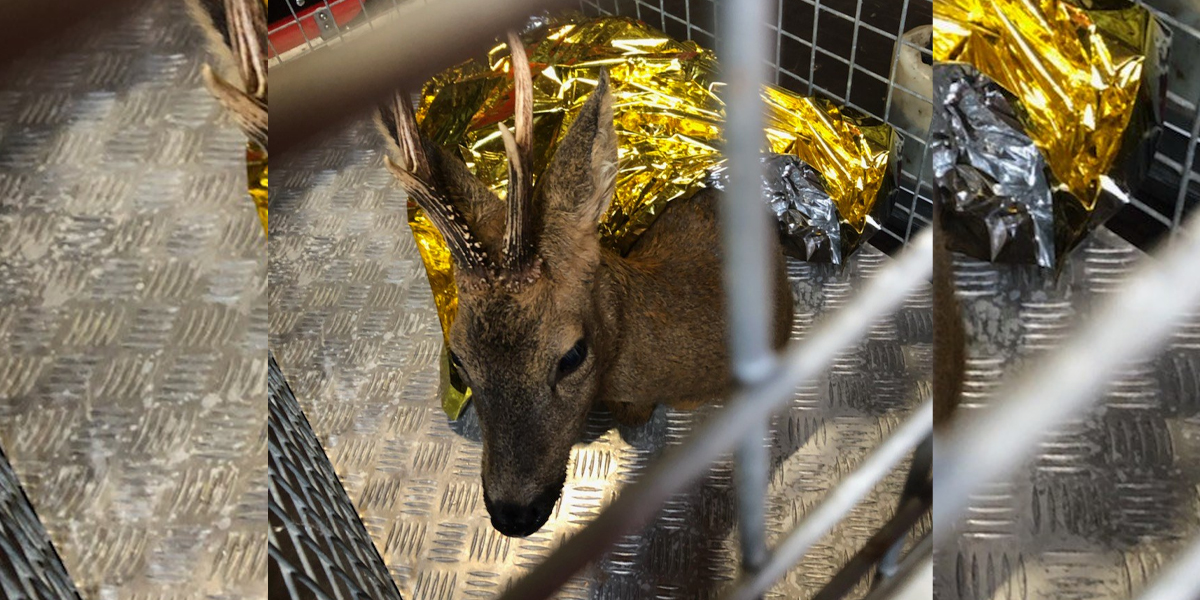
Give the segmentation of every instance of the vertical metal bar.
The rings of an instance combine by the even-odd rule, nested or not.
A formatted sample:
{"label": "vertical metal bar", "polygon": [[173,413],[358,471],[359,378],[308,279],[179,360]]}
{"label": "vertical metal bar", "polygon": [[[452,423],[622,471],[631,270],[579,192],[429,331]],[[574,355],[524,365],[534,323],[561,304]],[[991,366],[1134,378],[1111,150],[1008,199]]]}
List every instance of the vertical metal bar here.
{"label": "vertical metal bar", "polygon": [[859,32],[863,24],[862,19],[862,10],[863,0],[857,0],[853,25],[852,41],[851,45],[848,70],[848,74],[846,83],[845,102],[851,104],[851,92],[853,79],[855,75]]}
{"label": "vertical metal bar", "polygon": [[811,96],[813,95],[816,65],[816,60],[818,44],[818,27],[820,20],[820,0],[814,0],[813,7],[813,20],[812,31],[810,41],[810,60],[808,76],[808,88],[807,95]]}
{"label": "vertical metal bar", "polygon": [[[896,70],[898,62],[899,52],[893,52],[893,56],[890,62],[891,65],[888,77],[889,83],[883,116],[883,120],[890,123],[892,122],[890,111],[895,88]],[[897,44],[903,38],[910,0],[903,0],[903,2],[898,30],[896,36]]]}
{"label": "vertical metal bar", "polygon": [[[1173,219],[1172,236],[1177,231],[1181,222],[1188,189],[1192,176],[1192,171],[1198,142],[1197,139],[1200,135],[1200,111],[1193,113],[1193,123],[1191,131],[1191,136],[1185,156],[1185,160],[1181,166],[1181,178],[1177,194]],[[1196,98],[1197,105],[1200,109],[1200,98]]]}
{"label": "vertical metal bar", "polygon": [[[729,184],[722,200],[720,217],[724,255],[724,280],[730,329],[730,354],[734,376],[743,388],[762,381],[772,373],[774,363],[770,334],[773,308],[770,272],[777,264],[770,250],[773,238],[767,208],[762,196],[763,165],[760,154],[765,143],[763,106],[761,88],[767,77],[767,38],[761,31],[767,21],[769,2],[765,0],[727,1],[722,4],[724,22],[728,25],[719,44],[726,82],[725,97],[726,104],[725,155],[728,162]],[[735,453],[739,532],[743,570],[755,573],[766,560],[765,527],[765,498],[770,460],[764,440],[767,434],[769,414],[762,414],[760,423],[746,434]]]}

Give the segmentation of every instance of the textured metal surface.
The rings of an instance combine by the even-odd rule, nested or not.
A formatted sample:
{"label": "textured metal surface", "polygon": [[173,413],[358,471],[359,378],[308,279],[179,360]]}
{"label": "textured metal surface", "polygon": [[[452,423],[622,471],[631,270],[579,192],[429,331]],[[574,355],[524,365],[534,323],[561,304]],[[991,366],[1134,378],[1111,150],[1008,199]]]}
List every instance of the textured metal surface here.
{"label": "textured metal surface", "polygon": [[0,596],[14,600],[52,600],[78,597],[75,587],[49,537],[18,481],[15,473],[5,456],[0,451]]}
{"label": "textured metal surface", "polygon": [[316,590],[331,598],[368,598],[376,600],[399,600],[399,595],[380,557],[277,364],[272,357],[269,367],[269,501],[270,523],[269,549],[270,589],[281,597],[300,598],[311,596]]}
{"label": "textured metal surface", "polygon": [[[1095,411],[1052,433],[1033,459],[1010,480],[998,482],[974,498],[966,516],[959,522],[955,547],[939,548],[935,557],[935,587],[937,598],[962,600],[1048,598],[1129,598],[1142,588],[1188,539],[1200,533],[1200,314],[1180,328],[1165,351],[1155,358],[1127,366],[1117,377]],[[1057,347],[1076,322],[1085,320],[1104,295],[1117,287],[1145,255],[1112,233],[1102,229],[1070,256],[1060,279],[1028,266],[997,266],[955,255],[955,278],[967,325],[969,347],[962,411],[988,404],[997,384]]]}
{"label": "textured metal surface", "polygon": [[[423,599],[489,597],[548,554],[562,537],[581,526],[668,446],[680,442],[711,409],[687,412],[660,409],[648,425],[633,430],[615,426],[606,414],[593,415],[585,441],[575,446],[562,499],[545,528],[527,539],[508,539],[492,530],[480,495],[478,430],[470,414],[457,423],[447,422],[436,396],[441,335],[427,281],[405,218],[405,196],[382,165],[382,141],[366,122],[276,168],[271,184],[269,291],[271,347],[402,594]],[[857,349],[839,358],[826,378],[799,390],[788,410],[775,421],[768,513],[769,540],[776,541],[928,393],[932,331],[929,293],[914,296],[895,316],[880,323]],[[731,462],[725,459],[692,491],[672,499],[645,533],[627,538],[561,593],[568,598],[706,598],[738,572]],[[812,595],[894,511],[905,473],[898,470],[771,592],[774,598]],[[837,308],[889,259],[868,247],[839,272],[825,266],[790,265],[797,306],[794,333],[800,338],[822,312]]]}
{"label": "textured metal surface", "polygon": [[245,138],[203,88],[199,66],[208,59],[205,37],[178,3],[145,1],[108,29],[87,28],[0,73],[0,442],[84,598],[260,598],[266,594],[266,357],[265,252],[261,229],[246,191]]}

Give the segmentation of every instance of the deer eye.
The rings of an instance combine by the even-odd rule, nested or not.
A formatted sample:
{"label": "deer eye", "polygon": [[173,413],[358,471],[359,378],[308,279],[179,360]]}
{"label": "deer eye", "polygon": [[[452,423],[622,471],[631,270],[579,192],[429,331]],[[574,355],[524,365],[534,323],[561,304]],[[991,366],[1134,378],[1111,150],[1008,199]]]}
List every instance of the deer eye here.
{"label": "deer eye", "polygon": [[456,370],[460,373],[465,374],[465,369],[461,360],[455,352],[449,351],[449,357],[450,361]]}
{"label": "deer eye", "polygon": [[573,372],[579,368],[587,357],[587,347],[584,339],[580,339],[568,352],[563,355],[559,362],[558,369],[560,378]]}

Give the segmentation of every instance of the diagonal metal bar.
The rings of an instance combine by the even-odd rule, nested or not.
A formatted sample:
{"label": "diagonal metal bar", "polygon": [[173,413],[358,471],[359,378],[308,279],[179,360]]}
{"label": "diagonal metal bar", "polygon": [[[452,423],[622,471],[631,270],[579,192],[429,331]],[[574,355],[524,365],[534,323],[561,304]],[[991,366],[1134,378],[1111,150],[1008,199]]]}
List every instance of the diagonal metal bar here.
{"label": "diagonal metal bar", "polygon": [[550,597],[572,576],[623,536],[645,525],[658,511],[665,501],[701,475],[723,454],[729,452],[764,415],[786,403],[798,385],[822,373],[840,352],[859,341],[877,319],[894,311],[911,292],[928,282],[931,271],[932,230],[926,230],[914,239],[906,249],[843,308],[818,324],[807,339],[790,347],[768,380],[739,392],[686,442],[669,453],[649,468],[642,478],[622,492],[610,506],[577,534],[567,539],[557,551],[502,595],[502,600],[534,600]]}
{"label": "diagonal metal bar", "polygon": [[932,596],[933,580],[933,558],[932,554],[933,544],[933,534],[924,537],[901,561],[896,575],[886,580],[866,595],[862,600],[926,600]]}
{"label": "diagonal metal bar", "polygon": [[1167,570],[1159,575],[1155,583],[1140,595],[1138,600],[1193,600],[1200,597],[1200,537],[1196,537]]}
{"label": "diagonal metal bar", "polygon": [[1032,371],[997,391],[995,404],[979,411],[959,412],[944,436],[935,436],[934,493],[933,528],[937,545],[951,542],[955,533],[955,524],[968,505],[970,496],[992,481],[1006,476],[1027,458],[1046,434],[1097,402],[1108,381],[1128,362],[1147,356],[1161,347],[1181,317],[1200,307],[1200,228],[1200,218],[1193,217],[1172,247],[1144,261],[1143,265],[1060,349],[1037,364]]}
{"label": "diagonal metal bar", "polygon": [[119,9],[130,3],[130,0],[7,0],[3,6],[5,26],[5,35],[0,38],[0,67],[38,46],[46,43],[60,35],[69,35],[75,24],[119,16]]}
{"label": "diagonal metal bar", "polygon": [[268,78],[271,90],[270,125],[272,153],[276,158],[323,132],[336,128],[380,102],[397,89],[418,89],[428,78],[486,48],[509,28],[516,28],[535,12],[566,4],[566,0],[512,0],[504,2],[481,0],[446,0],[404,9],[405,13],[357,37],[338,44],[320,48],[271,68]]}
{"label": "diagonal metal bar", "polygon": [[845,478],[830,492],[816,509],[807,514],[802,522],[775,550],[761,571],[743,578],[724,596],[724,600],[745,600],[760,596],[793,565],[801,559],[810,548],[830,531],[906,456],[932,432],[932,401],[927,401],[895,432],[852,473]]}
{"label": "diagonal metal bar", "polygon": [[[836,600],[843,597],[855,588],[872,567],[884,557],[895,554],[895,563],[887,574],[877,575],[875,582],[878,585],[895,574],[898,569],[901,548],[908,533],[929,510],[932,499],[932,487],[926,478],[922,483],[923,490],[906,495],[898,507],[895,515],[876,532],[862,547],[811,600]],[[916,453],[929,443],[930,439],[928,436]]]}
{"label": "diagonal metal bar", "polygon": [[339,600],[343,598],[370,598],[374,600],[402,600],[386,566],[284,377],[274,357],[270,354],[268,378],[269,389],[268,466],[270,481],[268,501],[269,538],[268,553],[268,575],[271,597]]}

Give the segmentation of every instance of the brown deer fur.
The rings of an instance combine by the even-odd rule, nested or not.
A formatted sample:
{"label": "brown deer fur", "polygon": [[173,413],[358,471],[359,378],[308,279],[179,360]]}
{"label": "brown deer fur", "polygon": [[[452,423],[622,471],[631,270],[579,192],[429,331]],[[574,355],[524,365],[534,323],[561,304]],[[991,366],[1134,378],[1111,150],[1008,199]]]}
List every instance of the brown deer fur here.
{"label": "brown deer fur", "polygon": [[966,365],[966,338],[962,313],[954,291],[953,260],[941,232],[940,220],[935,210],[934,224],[935,234],[933,265],[933,301],[935,308],[933,315],[934,351],[933,388],[935,426],[941,427],[950,419],[961,399]]}
{"label": "brown deer fur", "polygon": [[[525,536],[539,529],[548,517],[564,483],[571,447],[580,437],[589,411],[600,402],[624,425],[644,424],[657,403],[686,409],[721,398],[732,389],[717,218],[718,193],[707,190],[669,204],[624,257],[602,245],[596,229],[613,196],[617,163],[617,138],[613,123],[613,99],[607,75],[603,74],[529,197],[509,197],[508,202],[526,202],[531,230],[521,237],[533,249],[525,259],[505,262],[515,251],[505,224],[521,211],[496,198],[457,158],[418,137],[407,100],[400,94],[396,105],[380,112],[382,125],[402,158],[392,169],[413,195],[451,245],[459,298],[458,313],[449,333],[449,347],[472,391],[483,439],[482,477],[485,502],[496,528],[507,535]],[[782,251],[776,253],[773,300],[775,343],[781,347],[788,338],[793,312]],[[586,346],[586,355],[577,368],[566,373],[559,368],[580,339]],[[528,132],[518,131],[508,153],[527,153]],[[516,97],[517,111],[529,110],[531,98]],[[525,60],[519,43],[513,44],[515,60]]]}

